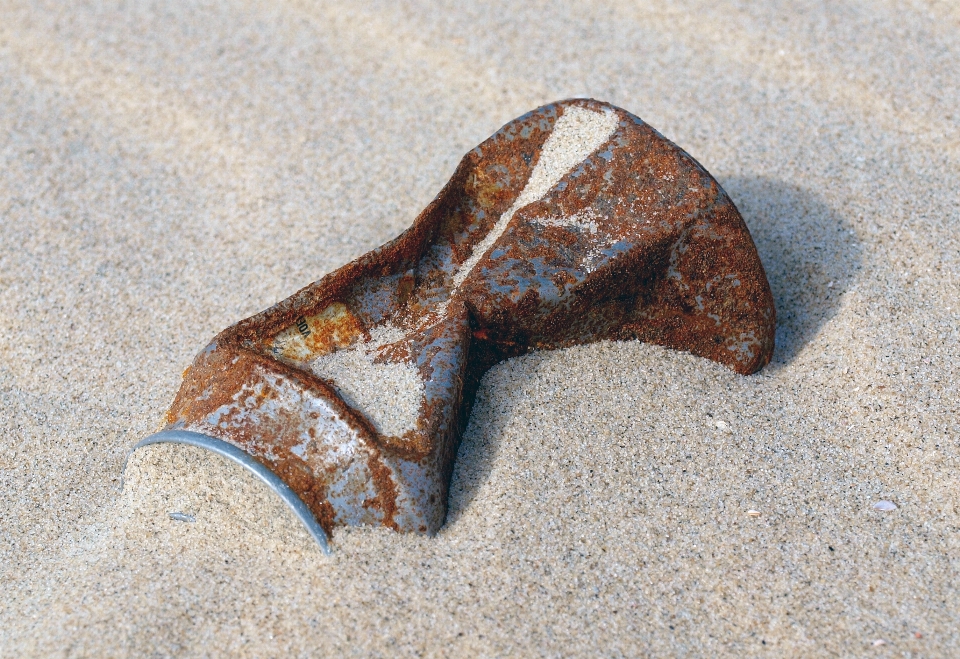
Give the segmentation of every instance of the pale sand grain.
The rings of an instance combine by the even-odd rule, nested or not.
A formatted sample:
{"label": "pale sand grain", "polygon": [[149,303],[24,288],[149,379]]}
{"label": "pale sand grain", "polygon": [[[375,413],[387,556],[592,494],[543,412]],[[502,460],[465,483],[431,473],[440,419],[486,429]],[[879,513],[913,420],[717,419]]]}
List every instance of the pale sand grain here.
{"label": "pale sand grain", "polygon": [[[960,331],[960,86],[960,23],[950,4],[855,0],[841,4],[705,2],[516,3],[160,2],[145,3],[4,3],[0,31],[0,656],[960,656]],[[129,447],[155,429],[193,356],[218,331],[399,234],[447,181],[461,156],[512,117],[580,91],[632,110],[702,162],[730,193],[750,227],[773,286],[778,312],[777,354],[763,373],[745,379],[704,360],[637,343],[603,344],[524,357],[495,367],[483,382],[453,476],[449,522],[434,539],[361,528],[336,531],[332,558],[322,557],[293,517],[264,487],[232,463],[185,447],[152,447],[132,457],[125,490],[119,491],[120,466]]]}

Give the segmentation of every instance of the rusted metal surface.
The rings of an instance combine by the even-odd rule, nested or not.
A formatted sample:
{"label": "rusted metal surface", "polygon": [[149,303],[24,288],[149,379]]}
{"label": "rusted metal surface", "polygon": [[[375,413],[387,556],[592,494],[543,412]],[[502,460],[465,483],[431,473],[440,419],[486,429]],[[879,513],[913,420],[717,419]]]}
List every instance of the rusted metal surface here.
{"label": "rusted metal surface", "polygon": [[[167,416],[167,430],[190,430],[227,441],[265,464],[296,492],[328,533],[336,525],[381,524],[400,531],[433,533],[443,524],[453,460],[481,376],[496,362],[534,349],[555,348],[608,339],[637,339],[692,352],[747,375],[767,364],[773,351],[775,311],[766,276],[746,226],[726,193],[695,160],[632,114],[597,101],[573,100],[544,106],[509,123],[463,158],[452,178],[404,234],[270,308],[223,331],[195,359]],[[589,151],[570,165],[570,145]]]}

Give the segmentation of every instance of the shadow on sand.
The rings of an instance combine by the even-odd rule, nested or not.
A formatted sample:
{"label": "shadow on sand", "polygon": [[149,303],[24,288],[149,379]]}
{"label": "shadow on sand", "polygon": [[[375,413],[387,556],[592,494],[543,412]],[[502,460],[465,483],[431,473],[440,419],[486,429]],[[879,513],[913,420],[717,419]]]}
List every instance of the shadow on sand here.
{"label": "shadow on sand", "polygon": [[776,347],[771,367],[775,369],[791,363],[802,349],[837,312],[842,294],[852,284],[860,268],[861,248],[853,232],[853,227],[815,193],[785,182],[761,177],[730,177],[720,182],[735,202],[750,230],[765,268],[775,301],[777,316]]}

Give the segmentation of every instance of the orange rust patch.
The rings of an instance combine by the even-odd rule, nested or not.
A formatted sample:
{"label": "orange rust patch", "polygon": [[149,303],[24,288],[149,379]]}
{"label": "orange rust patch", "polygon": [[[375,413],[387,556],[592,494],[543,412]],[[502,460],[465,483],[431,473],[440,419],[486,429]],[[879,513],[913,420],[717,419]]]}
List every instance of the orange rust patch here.
{"label": "orange rust patch", "polygon": [[273,354],[295,362],[305,362],[351,344],[364,332],[363,324],[342,302],[336,302],[329,305],[318,314],[298,317],[293,325],[278,333],[269,343],[269,349]]}
{"label": "orange rust patch", "polygon": [[371,451],[368,461],[368,466],[377,496],[364,502],[363,506],[381,511],[383,515],[382,524],[394,530],[399,530],[395,518],[397,511],[397,489],[390,469],[384,465],[379,455]]}

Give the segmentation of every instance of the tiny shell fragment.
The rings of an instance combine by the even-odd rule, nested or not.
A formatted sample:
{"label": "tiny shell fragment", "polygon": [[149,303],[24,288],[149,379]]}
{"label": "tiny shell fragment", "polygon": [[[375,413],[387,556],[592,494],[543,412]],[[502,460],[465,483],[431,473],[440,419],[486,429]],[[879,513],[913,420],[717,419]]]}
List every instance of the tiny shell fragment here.
{"label": "tiny shell fragment", "polygon": [[882,500],[873,504],[873,508],[879,511],[888,512],[896,510],[897,506],[892,501],[886,500]]}
{"label": "tiny shell fragment", "polygon": [[753,517],[758,517],[762,514],[761,513],[760,511],[751,509],[747,511],[747,515]]}
{"label": "tiny shell fragment", "polygon": [[196,520],[194,516],[192,515],[179,512],[170,512],[169,516],[171,520],[183,522],[195,522]]}

